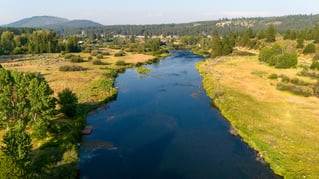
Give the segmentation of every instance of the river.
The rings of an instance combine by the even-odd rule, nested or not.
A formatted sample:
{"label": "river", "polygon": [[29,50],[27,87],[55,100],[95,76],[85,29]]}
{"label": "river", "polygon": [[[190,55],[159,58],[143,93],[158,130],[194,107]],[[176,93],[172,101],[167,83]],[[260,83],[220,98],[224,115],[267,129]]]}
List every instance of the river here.
{"label": "river", "polygon": [[92,135],[83,136],[79,154],[80,160],[80,178],[214,178],[272,178],[276,177],[269,168],[256,159],[256,153],[252,150],[236,136],[232,136],[229,132],[230,127],[228,122],[223,118],[217,109],[211,107],[211,101],[202,88],[201,78],[195,68],[197,62],[203,60],[202,57],[186,51],[173,51],[171,55],[158,63],[146,66],[153,72],[146,75],[139,74],[133,69],[128,69],[116,79],[116,84],[119,88],[117,100],[88,114],[87,122],[93,129]]}

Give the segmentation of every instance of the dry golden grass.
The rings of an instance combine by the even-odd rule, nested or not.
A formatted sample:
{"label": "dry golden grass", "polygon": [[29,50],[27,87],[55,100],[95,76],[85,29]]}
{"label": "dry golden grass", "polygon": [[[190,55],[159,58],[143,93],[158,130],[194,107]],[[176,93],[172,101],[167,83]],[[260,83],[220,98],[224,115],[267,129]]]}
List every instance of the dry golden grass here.
{"label": "dry golden grass", "polygon": [[[93,65],[92,61],[90,61],[79,63],[72,63],[62,58],[60,54],[48,54],[44,57],[35,56],[35,59],[31,60],[23,61],[16,60],[12,62],[6,62],[1,64],[7,69],[27,72],[38,72],[44,75],[50,86],[54,91],[56,97],[58,92],[62,91],[65,88],[69,88],[77,94],[80,103],[94,103],[105,99],[114,93],[114,89],[106,88],[105,81],[109,81],[114,79],[108,79],[102,74],[105,73],[108,67],[112,69],[121,68],[114,65],[118,60],[124,61],[127,63],[134,64],[138,62],[145,62],[149,60],[154,58],[154,56],[139,54],[128,53],[122,57],[114,57],[114,53],[118,50],[112,50],[108,49],[111,53],[111,55],[107,56],[100,60],[108,65]],[[63,72],[59,71],[59,67],[65,65],[78,65],[88,69],[84,71],[67,72]],[[77,53],[73,55],[80,55],[86,61],[90,55],[89,53]],[[94,56],[93,60],[97,58]]]}
{"label": "dry golden grass", "polygon": [[[279,80],[271,80],[267,78],[271,73],[284,74],[290,77],[295,77],[297,73],[302,70],[300,68],[290,69],[276,69],[259,62],[256,55],[251,57],[222,57],[218,59],[212,59],[199,64],[198,69],[204,78],[203,81],[205,88],[223,114],[238,131],[243,140],[258,151],[263,158],[267,161],[275,172],[288,178],[301,178],[305,177],[314,178],[318,177],[319,169],[319,133],[319,99],[315,97],[307,97],[297,96],[287,92],[280,91],[276,89],[276,84]],[[302,79],[315,83],[316,81],[303,77]],[[309,61],[310,56],[303,56],[303,60]]]}

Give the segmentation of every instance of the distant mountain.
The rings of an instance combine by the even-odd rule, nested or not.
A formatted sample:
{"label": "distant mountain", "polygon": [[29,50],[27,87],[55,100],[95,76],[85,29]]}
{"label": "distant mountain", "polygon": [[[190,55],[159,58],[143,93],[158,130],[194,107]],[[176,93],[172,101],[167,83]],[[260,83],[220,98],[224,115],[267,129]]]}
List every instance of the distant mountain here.
{"label": "distant mountain", "polygon": [[27,18],[5,25],[5,27],[21,27],[40,28],[44,28],[57,30],[62,28],[72,28],[91,27],[95,27],[102,26],[101,24],[88,20],[69,20],[64,18],[49,16],[33,16],[35,17]]}

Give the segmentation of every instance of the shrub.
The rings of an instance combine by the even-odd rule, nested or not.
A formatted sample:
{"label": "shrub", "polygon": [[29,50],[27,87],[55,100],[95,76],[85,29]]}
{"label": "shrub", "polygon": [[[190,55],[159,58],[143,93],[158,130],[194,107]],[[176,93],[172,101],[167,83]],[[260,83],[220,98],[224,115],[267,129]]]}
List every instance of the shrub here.
{"label": "shrub", "polygon": [[275,67],[278,68],[286,68],[295,67],[297,65],[298,61],[297,57],[297,53],[284,53],[283,55],[277,56],[275,63]]}
{"label": "shrub", "polygon": [[65,66],[60,66],[59,71],[82,71],[87,70],[85,68],[80,66],[74,65],[71,66],[67,65],[63,65]]}
{"label": "shrub", "polygon": [[93,58],[94,57],[90,56],[88,57],[88,61],[91,61]]}
{"label": "shrub", "polygon": [[122,50],[121,50],[113,55],[116,57],[125,56],[125,52]]}
{"label": "shrub", "polygon": [[93,64],[96,65],[104,65],[104,63],[99,59],[97,59],[93,61]]}
{"label": "shrub", "polygon": [[316,47],[314,43],[311,43],[309,44],[304,48],[303,53],[305,54],[309,54],[317,52],[316,51]]}
{"label": "shrub", "polygon": [[124,66],[128,64],[124,61],[122,60],[121,60],[117,61],[116,60],[116,65],[119,66]]}
{"label": "shrub", "polygon": [[281,79],[282,77],[281,82],[285,83],[289,83],[290,82],[290,78],[287,76],[282,74],[282,75],[279,76]]}
{"label": "shrub", "polygon": [[282,83],[278,83],[277,85],[277,89],[280,90],[284,91],[288,91],[294,94],[303,96],[307,97],[315,95],[314,94],[314,92],[312,88],[307,86],[300,86],[292,84]]}
{"label": "shrub", "polygon": [[71,58],[71,62],[76,63],[84,62],[84,61],[82,57],[78,55],[79,56],[72,56]]}
{"label": "shrub", "polygon": [[273,73],[269,75],[268,78],[269,79],[277,79],[278,77],[278,75],[274,73]]}
{"label": "shrub", "polygon": [[103,55],[101,54],[99,54],[95,57],[98,59],[103,59]]}
{"label": "shrub", "polygon": [[71,54],[65,54],[64,57],[66,59],[70,59],[74,56]]}
{"label": "shrub", "polygon": [[92,50],[91,53],[92,56],[97,56],[99,53],[99,51],[97,50]]}

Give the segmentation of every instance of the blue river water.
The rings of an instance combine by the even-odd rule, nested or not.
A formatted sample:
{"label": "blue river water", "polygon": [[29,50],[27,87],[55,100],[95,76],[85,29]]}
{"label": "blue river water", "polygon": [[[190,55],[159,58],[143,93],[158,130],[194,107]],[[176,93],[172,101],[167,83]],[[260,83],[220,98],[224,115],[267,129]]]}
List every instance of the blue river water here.
{"label": "blue river water", "polygon": [[203,60],[202,57],[186,51],[172,51],[172,55],[155,64],[145,66],[153,71],[148,75],[139,74],[133,69],[128,69],[116,79],[116,86],[119,87],[117,99],[113,102],[89,113],[87,117],[87,122],[93,129],[92,134],[83,137],[79,154],[80,160],[80,178],[215,178],[277,178],[267,166],[256,160],[257,154],[237,137],[233,136],[229,133],[230,126],[217,109],[211,107],[211,101],[202,88],[202,79],[195,68],[197,62]]}

